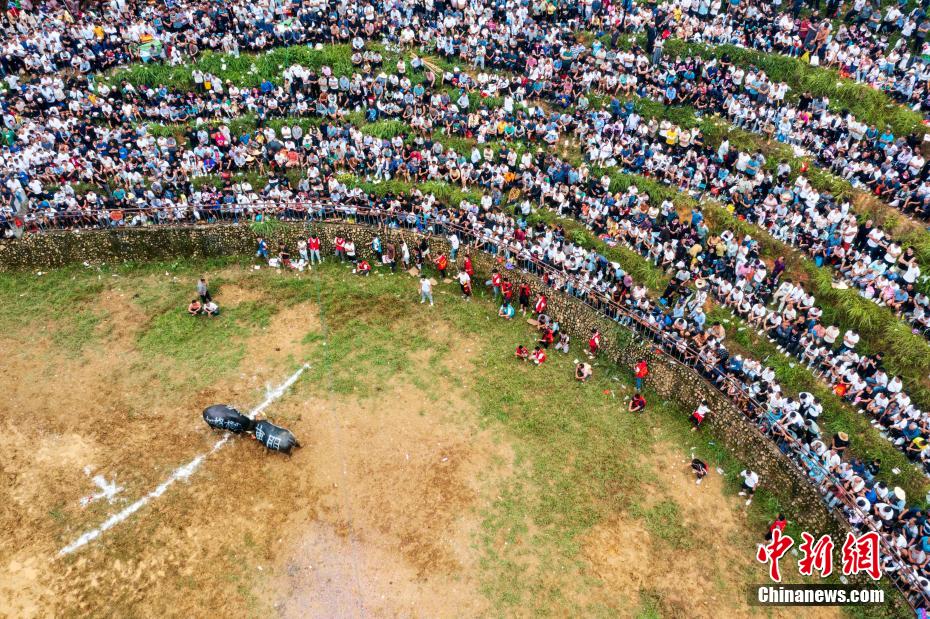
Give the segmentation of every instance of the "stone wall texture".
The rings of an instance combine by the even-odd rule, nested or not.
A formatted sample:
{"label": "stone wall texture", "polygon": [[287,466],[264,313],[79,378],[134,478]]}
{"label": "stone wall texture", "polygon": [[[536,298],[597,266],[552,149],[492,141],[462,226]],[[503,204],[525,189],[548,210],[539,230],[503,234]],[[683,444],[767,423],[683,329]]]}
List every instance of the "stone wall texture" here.
{"label": "stone wall texture", "polygon": [[[628,370],[640,358],[646,358],[650,366],[649,385],[661,397],[678,402],[687,415],[704,398],[713,410],[701,432],[710,431],[741,461],[759,473],[764,488],[776,495],[789,518],[805,529],[842,539],[847,529],[844,519],[829,510],[801,471],[766,438],[719,392],[692,370],[663,354],[629,330],[607,319],[578,299],[560,293],[549,295],[549,314],[557,317],[562,328],[577,342],[586,342],[593,326],[597,326],[604,336],[604,356]],[[16,241],[0,242],[0,270],[47,269],[85,262],[104,263],[251,254],[256,250],[257,233],[245,225],[217,225],[197,227],[159,227],[31,235]],[[406,239],[409,245],[420,238],[412,231],[383,230],[347,223],[285,223],[275,227],[267,240],[272,249],[282,240],[294,251],[297,239],[313,228],[320,236],[325,254],[331,252],[333,239],[338,234],[354,239],[360,255],[364,256],[374,235],[379,233],[383,241]],[[473,252],[477,286],[484,282],[496,262],[494,257],[483,252]],[[511,271],[511,280],[526,280],[536,291],[543,286],[534,275]],[[448,248],[445,239],[433,237],[434,252]]]}

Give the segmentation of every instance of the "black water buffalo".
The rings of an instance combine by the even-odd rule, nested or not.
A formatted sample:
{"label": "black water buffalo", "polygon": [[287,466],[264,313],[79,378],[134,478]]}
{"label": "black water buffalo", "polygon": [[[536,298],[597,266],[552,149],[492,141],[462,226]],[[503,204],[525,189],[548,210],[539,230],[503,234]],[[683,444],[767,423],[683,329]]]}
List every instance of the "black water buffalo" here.
{"label": "black water buffalo", "polygon": [[254,429],[255,438],[270,450],[279,451],[290,455],[292,449],[300,446],[299,442],[291,432],[284,428],[275,425],[265,420],[256,422]]}
{"label": "black water buffalo", "polygon": [[203,418],[212,428],[228,430],[236,434],[253,431],[255,427],[255,422],[235,409],[227,405],[213,405],[203,410]]}

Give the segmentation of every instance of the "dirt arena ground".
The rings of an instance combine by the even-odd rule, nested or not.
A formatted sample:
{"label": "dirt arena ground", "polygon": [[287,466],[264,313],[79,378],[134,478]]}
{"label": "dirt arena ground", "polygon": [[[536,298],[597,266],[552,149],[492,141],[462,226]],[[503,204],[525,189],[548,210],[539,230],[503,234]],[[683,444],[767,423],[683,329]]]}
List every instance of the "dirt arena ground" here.
{"label": "dirt arena ground", "polygon": [[[405,275],[356,279],[344,267],[330,266],[299,277],[232,264],[198,263],[111,270],[83,269],[0,277],[0,322],[8,346],[0,365],[1,524],[6,533],[0,542],[0,615],[12,617],[93,616],[469,617],[510,615],[751,616],[743,587],[763,580],[766,569],[752,560],[761,514],[751,515],[716,472],[699,488],[687,472],[688,446],[663,426],[658,412],[634,419],[625,409],[626,377],[604,367],[591,385],[571,381],[571,358],[562,356],[545,368],[516,367],[510,356],[516,340],[531,337],[526,324],[498,322],[489,303],[461,303],[452,286],[440,286],[435,309],[415,303],[415,281]],[[220,435],[205,426],[199,413],[207,405],[226,402],[248,411],[305,362],[311,367],[264,414],[295,432],[304,446],[291,457],[267,453],[254,441],[237,437],[206,458],[198,469],[97,539],[63,557],[58,551],[157,487],[180,466],[211,450]],[[224,315],[214,320],[190,318],[183,313],[199,273],[206,272]],[[120,488],[113,496],[81,502],[99,491],[95,475]]]}

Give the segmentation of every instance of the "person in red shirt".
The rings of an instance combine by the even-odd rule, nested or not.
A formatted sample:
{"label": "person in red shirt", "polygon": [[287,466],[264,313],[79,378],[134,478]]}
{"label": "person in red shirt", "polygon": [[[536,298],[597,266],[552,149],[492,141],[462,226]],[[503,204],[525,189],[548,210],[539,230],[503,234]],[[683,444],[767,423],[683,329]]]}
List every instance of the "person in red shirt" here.
{"label": "person in red shirt", "polygon": [[635,377],[635,387],[638,392],[642,390],[644,380],[649,372],[647,363],[645,359],[640,359],[640,361],[636,364],[634,369]]}
{"label": "person in red shirt", "polygon": [[700,404],[695,411],[691,414],[690,418],[693,425],[692,431],[696,431],[700,427],[710,410],[705,400],[702,400]]}
{"label": "person in red shirt", "polygon": [[470,256],[467,252],[464,257],[464,261],[463,268],[470,278],[474,278],[474,268]]}
{"label": "person in red shirt", "polygon": [[501,288],[503,280],[501,275],[496,268],[492,272],[491,276],[490,283],[492,287],[494,298],[496,300],[501,291]]}
{"label": "person in red shirt", "polygon": [[504,299],[508,302],[512,301],[513,293],[513,285],[508,279],[504,279],[501,285],[501,289]]}
{"label": "person in red shirt", "polygon": [[362,276],[368,276],[371,271],[371,266],[366,260],[362,259],[358,264],[356,272]]}
{"label": "person in red shirt", "polygon": [[547,299],[544,294],[540,293],[536,301],[534,308],[534,313],[538,315],[544,313],[547,307]]}
{"label": "person in red shirt", "polygon": [[437,268],[440,278],[443,279],[446,277],[446,271],[449,264],[448,259],[444,253],[441,253],[434,262]]}
{"label": "person in red shirt", "polygon": [[592,334],[589,340],[589,355],[593,357],[597,355],[601,345],[601,334],[597,328],[592,328]]}
{"label": "person in red shirt", "polygon": [[769,527],[766,536],[767,542],[772,540],[774,530],[778,529],[780,533],[784,533],[787,521],[783,514],[779,513],[775,520]]}
{"label": "person in red shirt", "polygon": [[314,234],[307,239],[307,245],[309,252],[310,264],[318,263],[317,264],[322,262],[320,251],[321,245],[320,238]]}
{"label": "person in red shirt", "polygon": [[628,409],[631,412],[640,412],[644,410],[646,406],[646,401],[644,397],[641,393],[635,393],[629,404]]}
{"label": "person in red shirt", "polygon": [[526,361],[530,358],[530,352],[526,347],[521,344],[516,347],[515,356],[519,359]]}
{"label": "person in red shirt", "polygon": [[533,361],[536,365],[541,365],[547,360],[547,356],[545,351],[541,346],[536,346],[533,353],[532,357]]}
{"label": "person in red shirt", "polygon": [[345,261],[345,239],[340,236],[336,236],[334,240],[334,252],[337,257],[343,262]]}
{"label": "person in red shirt", "polygon": [[542,331],[542,335],[539,341],[539,343],[542,347],[547,349],[554,341],[554,333],[552,329],[546,326]]}

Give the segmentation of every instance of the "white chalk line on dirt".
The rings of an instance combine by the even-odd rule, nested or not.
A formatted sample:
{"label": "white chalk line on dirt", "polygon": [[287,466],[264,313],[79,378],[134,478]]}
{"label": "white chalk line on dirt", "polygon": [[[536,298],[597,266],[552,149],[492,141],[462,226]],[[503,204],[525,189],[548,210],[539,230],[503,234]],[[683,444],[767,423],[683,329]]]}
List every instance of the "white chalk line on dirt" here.
{"label": "white chalk line on dirt", "polygon": [[[189,462],[175,470],[170,476],[153,490],[119,512],[111,516],[97,528],[86,532],[74,541],[60,550],[57,556],[63,556],[71,553],[96,539],[109,529],[124,521],[151,501],[163,495],[171,485],[180,480],[187,479],[196,471],[207,457],[222,448],[228,441],[231,435],[226,433],[223,438],[216,442],[210,451],[199,455]],[[264,400],[246,415],[250,418],[254,418],[285,393],[297,380],[306,369],[310,368],[310,364],[304,364],[285,381],[272,390],[268,391]]]}

